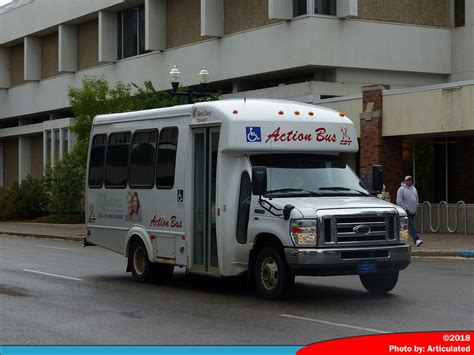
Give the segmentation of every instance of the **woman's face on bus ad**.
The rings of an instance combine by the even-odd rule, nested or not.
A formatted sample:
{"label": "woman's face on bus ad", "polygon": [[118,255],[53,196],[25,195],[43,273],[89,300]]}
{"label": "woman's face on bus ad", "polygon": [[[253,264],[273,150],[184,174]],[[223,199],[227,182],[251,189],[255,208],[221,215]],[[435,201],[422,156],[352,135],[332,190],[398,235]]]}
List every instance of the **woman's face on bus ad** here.
{"label": "woman's face on bus ad", "polygon": [[139,204],[138,195],[134,195],[136,196],[133,196],[132,203],[132,209],[133,213],[137,213],[139,208]]}

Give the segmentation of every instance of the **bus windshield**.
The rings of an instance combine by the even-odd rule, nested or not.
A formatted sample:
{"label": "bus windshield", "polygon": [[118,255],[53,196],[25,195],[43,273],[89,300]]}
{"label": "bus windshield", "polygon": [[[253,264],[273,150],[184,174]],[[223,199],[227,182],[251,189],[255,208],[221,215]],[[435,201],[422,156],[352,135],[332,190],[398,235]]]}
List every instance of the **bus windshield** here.
{"label": "bus windshield", "polygon": [[250,156],[251,166],[265,166],[267,169],[267,192],[266,196],[273,197],[288,197],[297,195],[302,196],[337,196],[346,195],[370,196],[367,190],[357,176],[341,158],[336,156],[312,154],[263,154]]}

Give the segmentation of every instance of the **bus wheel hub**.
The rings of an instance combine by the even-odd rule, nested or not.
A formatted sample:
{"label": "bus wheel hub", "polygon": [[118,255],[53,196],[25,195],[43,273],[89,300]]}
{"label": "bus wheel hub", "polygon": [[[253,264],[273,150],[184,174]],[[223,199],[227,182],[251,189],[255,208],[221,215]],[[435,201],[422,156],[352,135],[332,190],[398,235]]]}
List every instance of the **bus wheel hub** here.
{"label": "bus wheel hub", "polygon": [[274,289],[276,286],[278,282],[278,267],[275,261],[271,258],[267,258],[262,264],[261,273],[262,282],[265,288],[269,290]]}

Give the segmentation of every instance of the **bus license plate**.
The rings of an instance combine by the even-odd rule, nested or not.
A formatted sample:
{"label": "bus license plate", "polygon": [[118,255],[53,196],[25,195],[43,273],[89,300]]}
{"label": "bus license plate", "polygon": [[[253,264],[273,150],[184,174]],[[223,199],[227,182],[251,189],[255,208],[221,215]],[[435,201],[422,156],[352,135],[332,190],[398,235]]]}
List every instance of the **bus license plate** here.
{"label": "bus license plate", "polygon": [[359,261],[357,264],[357,273],[359,274],[376,273],[377,271],[377,261],[375,260],[367,260],[365,261]]}

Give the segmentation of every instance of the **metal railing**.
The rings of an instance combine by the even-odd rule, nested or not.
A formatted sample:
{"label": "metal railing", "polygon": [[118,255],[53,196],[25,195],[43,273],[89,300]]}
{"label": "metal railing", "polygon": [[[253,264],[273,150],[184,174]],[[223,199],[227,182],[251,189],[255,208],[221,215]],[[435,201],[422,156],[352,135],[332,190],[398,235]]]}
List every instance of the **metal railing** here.
{"label": "metal railing", "polygon": [[464,234],[467,235],[467,204],[463,201],[459,201],[455,204],[454,209],[455,216],[454,223],[454,228],[451,228],[449,222],[449,207],[447,201],[442,201],[438,203],[437,218],[437,227],[433,228],[432,222],[433,218],[432,211],[432,204],[428,201],[424,201],[421,206],[421,226],[422,234],[424,231],[424,209],[425,205],[428,206],[429,218],[429,226],[432,233],[436,233],[440,230],[441,220],[440,214],[441,206],[445,206],[446,212],[446,228],[449,233],[455,233],[458,228],[458,212],[461,205],[464,209]]}

